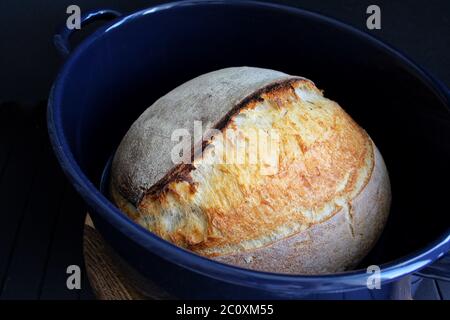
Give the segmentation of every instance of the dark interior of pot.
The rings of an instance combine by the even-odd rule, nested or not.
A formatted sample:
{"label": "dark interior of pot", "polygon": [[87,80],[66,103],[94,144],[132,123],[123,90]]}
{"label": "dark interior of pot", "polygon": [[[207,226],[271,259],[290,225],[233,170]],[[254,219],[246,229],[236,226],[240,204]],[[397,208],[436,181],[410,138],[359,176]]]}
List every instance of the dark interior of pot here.
{"label": "dark interior of pot", "polygon": [[393,199],[390,217],[381,239],[362,265],[388,262],[422,248],[445,232],[448,224],[448,216],[442,209],[447,207],[450,154],[450,115],[444,97],[440,96],[411,69],[401,61],[362,37],[305,15],[296,15],[279,10],[273,11],[242,6],[238,10],[232,5],[224,7],[184,7],[145,15],[121,25],[113,26],[77,55],[64,80],[62,121],[72,152],[84,172],[97,186],[105,164],[134,120],[158,98],[182,83],[203,73],[230,66],[254,66],[274,69],[313,80],[326,96],[338,102],[372,137],[384,157],[391,179]]}

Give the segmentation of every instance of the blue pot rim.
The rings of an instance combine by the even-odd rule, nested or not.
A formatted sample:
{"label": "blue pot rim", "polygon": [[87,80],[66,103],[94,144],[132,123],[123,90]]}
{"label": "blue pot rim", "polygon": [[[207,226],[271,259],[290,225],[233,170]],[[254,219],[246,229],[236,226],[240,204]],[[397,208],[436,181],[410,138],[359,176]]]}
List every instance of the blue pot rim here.
{"label": "blue pot rim", "polygon": [[[119,27],[146,15],[168,10],[172,10],[187,6],[209,6],[213,5],[228,6],[256,7],[285,12],[332,25],[351,34],[357,38],[361,38],[387,53],[393,58],[398,60],[422,79],[436,95],[449,106],[450,102],[450,94],[447,87],[413,62],[404,54],[374,37],[340,21],[310,11],[278,4],[244,0],[233,1],[217,0],[190,0],[169,3],[155,6],[121,17],[105,25],[83,41],[72,53],[62,67],[50,92],[48,108],[48,129],[51,143],[62,168],[71,182],[89,206],[121,232],[143,247],[164,259],[181,267],[214,279],[238,285],[273,290],[303,290],[303,292],[324,292],[357,290],[366,285],[369,274],[363,269],[324,275],[289,275],[250,270],[225,264],[205,258],[178,247],[158,237],[134,222],[117,209],[86,176],[76,162],[63,131],[60,111],[65,79],[70,76],[69,70],[83,51],[99,38]],[[450,227],[445,234],[424,248],[399,259],[380,265],[382,283],[387,283],[422,269],[444,255],[450,248]]]}

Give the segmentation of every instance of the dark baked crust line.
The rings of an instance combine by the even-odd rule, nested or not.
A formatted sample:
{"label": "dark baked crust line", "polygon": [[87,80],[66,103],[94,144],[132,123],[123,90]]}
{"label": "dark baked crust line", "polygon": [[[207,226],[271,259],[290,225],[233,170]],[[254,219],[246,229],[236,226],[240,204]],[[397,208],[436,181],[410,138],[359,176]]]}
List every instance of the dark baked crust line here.
{"label": "dark baked crust line", "polygon": [[[179,181],[190,181],[189,173],[195,168],[192,164],[186,164],[182,163],[176,165],[165,175],[148,189],[143,191],[140,197],[135,201],[130,200],[135,198],[132,194],[134,193],[131,187],[132,183],[130,180],[128,183],[116,184],[117,181],[111,181],[111,184],[115,186],[117,191],[132,204],[136,207],[138,207],[143,198],[148,196],[153,197],[157,197],[166,191],[166,187],[169,183]],[[264,94],[271,93],[283,88],[290,87],[293,89],[292,84],[299,82],[304,82],[313,84],[310,80],[300,77],[289,77],[291,78],[276,81],[264,86],[248,95],[237,104],[218,121],[212,128],[221,131],[226,128],[233,116],[237,114],[242,109],[253,102],[259,102],[263,101],[262,95]],[[202,152],[212,141],[202,141]],[[200,155],[191,152],[192,156],[191,162]],[[192,150],[195,150],[194,145]]]}

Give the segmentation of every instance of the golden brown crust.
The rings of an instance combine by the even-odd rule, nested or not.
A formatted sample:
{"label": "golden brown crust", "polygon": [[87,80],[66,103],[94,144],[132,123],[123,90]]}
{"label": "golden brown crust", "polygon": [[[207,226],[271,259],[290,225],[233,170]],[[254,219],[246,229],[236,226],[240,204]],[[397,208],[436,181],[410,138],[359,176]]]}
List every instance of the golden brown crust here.
{"label": "golden brown crust", "polygon": [[[175,130],[182,128],[193,136],[193,121],[202,121],[203,132],[214,127],[220,127],[222,122],[227,122],[227,115],[232,113],[244,101],[250,99],[253,93],[261,89],[281,82],[299,78],[275,70],[247,67],[235,67],[214,71],[197,77],[181,85],[159,99],[138,118],[132,125],[120,144],[113,159],[112,166],[111,179],[118,192],[136,206],[145,194],[157,192],[170,180],[183,178],[183,173],[190,170],[188,166],[175,166],[171,158],[171,150],[173,146],[172,135]],[[201,139],[194,141],[194,146],[202,143]]]}
{"label": "golden brown crust", "polygon": [[327,220],[314,225],[303,231],[261,248],[215,257],[213,258],[218,261],[251,269],[263,271],[296,274],[319,274],[339,272],[352,269],[365,257],[375,244],[383,229],[388,217],[391,199],[390,184],[386,168],[381,155],[374,145],[375,152],[375,166],[369,182],[356,197]]}
{"label": "golden brown crust", "polygon": [[[214,124],[213,129],[224,131],[229,127],[235,127],[232,120],[241,110],[254,108],[257,103],[264,101],[263,96],[267,97],[271,97],[272,100],[279,102],[279,99],[276,95],[286,91],[294,90],[292,86],[296,83],[301,82],[309,83],[310,81],[306,79],[301,79],[296,77],[275,81],[257,90],[246,97],[238,103],[219,120]],[[158,181],[144,192],[143,196],[149,196],[153,197],[165,192],[168,185],[172,182],[187,181],[191,181],[190,172],[195,168],[190,164],[181,163],[175,166]],[[191,160],[194,161],[200,156],[194,152],[195,147],[193,145],[191,152],[192,156]],[[201,151],[205,150],[212,141],[202,141]],[[310,89],[315,89],[315,85],[311,83]]]}
{"label": "golden brown crust", "polygon": [[[127,203],[127,199],[119,194],[114,180],[111,185],[113,198],[118,206],[134,220],[166,240],[197,253],[221,261],[261,270],[281,272],[321,273],[342,270],[352,266],[364,256],[377,238],[387,217],[390,198],[389,180],[381,157],[367,134],[334,102],[325,98],[311,81],[300,78],[290,78],[278,81],[252,92],[215,124],[223,134],[203,143],[204,154],[195,157],[193,163],[175,166],[157,183],[147,190],[135,207]],[[273,130],[279,134],[279,148],[274,163],[250,163],[251,148],[244,150],[244,163],[211,163],[216,146],[227,146],[237,144],[228,134],[229,130],[239,131],[238,141],[251,141],[251,132]],[[371,221],[374,228],[370,229],[365,221]],[[327,265],[332,257],[336,262]],[[374,191],[380,198],[374,198]]]}

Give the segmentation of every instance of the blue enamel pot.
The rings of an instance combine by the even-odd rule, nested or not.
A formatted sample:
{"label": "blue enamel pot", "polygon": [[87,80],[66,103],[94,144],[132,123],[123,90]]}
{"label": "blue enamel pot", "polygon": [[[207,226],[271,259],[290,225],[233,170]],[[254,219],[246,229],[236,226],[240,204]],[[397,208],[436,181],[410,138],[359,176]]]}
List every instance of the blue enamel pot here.
{"label": "blue enamel pot", "polygon": [[[63,170],[87,204],[97,229],[126,265],[131,277],[142,279],[141,284],[148,282],[171,296],[181,298],[291,299],[403,299],[411,296],[411,281],[419,276],[449,279],[450,269],[446,255],[450,247],[449,217],[450,145],[450,94],[446,87],[402,54],[371,36],[335,20],[311,12],[279,5],[246,1],[186,1],[157,6],[128,15],[122,15],[112,10],[100,10],[82,15],[83,25],[98,19],[110,20],[71,52],[69,39],[74,30],[63,28],[55,37],[55,44],[67,58],[55,82],[49,98],[48,123],[51,141]],[[388,224],[376,246],[356,270],[319,276],[287,275],[252,271],[212,261],[177,247],[161,239],[134,223],[120,212],[100,190],[100,182],[109,159],[133,121],[158,98],[182,83],[203,73],[226,67],[245,65],[274,69],[312,79],[332,99],[338,101],[371,136],[383,154],[391,178],[393,201]],[[380,288],[369,289],[368,282],[373,284],[371,274],[380,279]],[[379,266],[381,272],[366,272],[369,265]]]}

